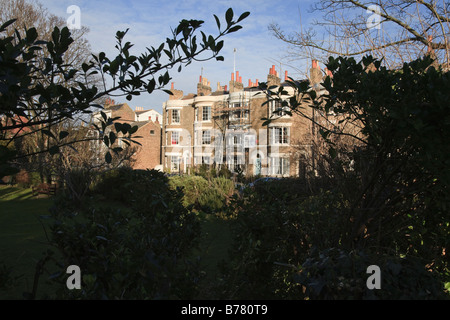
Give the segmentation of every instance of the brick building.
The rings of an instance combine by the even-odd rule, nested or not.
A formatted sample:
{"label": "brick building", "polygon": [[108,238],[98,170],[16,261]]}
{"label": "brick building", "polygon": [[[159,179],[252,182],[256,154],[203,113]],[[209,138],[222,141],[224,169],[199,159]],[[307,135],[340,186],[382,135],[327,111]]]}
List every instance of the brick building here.
{"label": "brick building", "polygon": [[[131,109],[127,103],[117,104],[112,99],[107,99],[106,103],[102,111],[110,118],[121,117],[117,121],[121,123],[128,123],[132,126],[136,126],[139,128],[132,139],[138,142],[142,145],[135,145],[137,149],[133,157],[133,169],[152,169],[159,168],[161,163],[161,126],[160,119],[162,119],[162,115],[154,110],[145,110],[141,107],[138,107],[134,110]],[[125,147],[120,133],[119,132],[117,144],[121,147]],[[101,117],[99,112],[93,117],[97,118]]]}
{"label": "brick building", "polygon": [[[239,167],[246,175],[297,176],[304,174],[305,169],[305,158],[311,155],[311,139],[314,129],[311,122],[296,114],[289,115],[282,108],[281,103],[273,101],[268,102],[266,95],[258,88],[259,81],[248,80],[248,86],[244,86],[238,71],[232,75],[228,85],[222,86],[218,83],[215,91],[212,90],[210,83],[205,77],[200,77],[196,94],[184,95],[183,91],[175,89],[172,84],[172,96],[163,104],[162,153],[162,162],[164,170],[172,172],[189,172],[189,168],[203,164],[216,165],[225,164],[232,171]],[[319,90],[317,85],[321,82],[323,75],[316,61],[314,61],[310,76],[311,86]],[[282,82],[280,76],[273,65],[267,76],[267,86],[279,86]],[[267,126],[263,126],[263,118],[276,118]],[[293,89],[289,94],[284,98],[289,99],[293,93]],[[286,71],[283,79],[288,80]]]}

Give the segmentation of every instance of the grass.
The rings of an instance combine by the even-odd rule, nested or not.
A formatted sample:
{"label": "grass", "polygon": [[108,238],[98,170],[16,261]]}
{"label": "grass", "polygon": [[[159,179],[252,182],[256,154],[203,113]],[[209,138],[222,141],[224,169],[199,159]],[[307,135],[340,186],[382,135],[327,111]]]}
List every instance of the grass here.
{"label": "grass", "polygon": [[[34,272],[37,261],[42,258],[44,252],[49,248],[46,242],[46,237],[44,229],[39,217],[48,214],[48,209],[51,205],[52,201],[49,197],[33,197],[30,189],[23,189],[15,187],[10,187],[0,186],[0,265],[4,265],[11,270],[11,274],[15,279],[8,290],[0,290],[0,299],[23,299],[23,292],[31,292],[33,284]],[[41,279],[39,289],[46,287],[44,283]]]}
{"label": "grass", "polygon": [[199,299],[215,299],[214,294],[214,284],[218,283],[220,278],[219,265],[223,260],[227,259],[232,239],[230,227],[231,222],[212,215],[207,215],[202,222],[202,243],[200,247],[201,253],[200,252],[202,270],[205,272],[205,276],[202,280]]}
{"label": "grass", "polygon": [[[42,222],[38,217],[48,214],[48,210],[52,204],[52,198],[45,196],[33,197],[30,189],[24,189],[8,186],[0,186],[0,284],[1,282],[1,269],[2,265],[11,269],[11,275],[17,278],[8,290],[0,289],[0,300],[9,299],[23,299],[23,292],[31,292],[35,270],[36,262],[43,257],[43,253],[49,248]],[[201,259],[201,267],[205,274],[201,284],[202,289],[198,299],[208,299],[212,297],[213,284],[217,282],[219,275],[218,265],[222,260],[226,259],[231,241],[231,233],[229,227],[230,222],[208,214],[202,221],[202,238],[201,249],[198,254]],[[45,273],[40,279],[37,295],[38,299],[53,295],[55,287],[45,282]]]}

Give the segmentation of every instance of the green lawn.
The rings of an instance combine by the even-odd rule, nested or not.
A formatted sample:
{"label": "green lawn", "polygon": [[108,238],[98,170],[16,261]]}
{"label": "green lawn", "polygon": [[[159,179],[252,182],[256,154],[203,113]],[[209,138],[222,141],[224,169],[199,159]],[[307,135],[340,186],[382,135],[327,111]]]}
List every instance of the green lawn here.
{"label": "green lawn", "polygon": [[[48,214],[48,210],[52,203],[52,199],[46,196],[33,197],[30,189],[0,186],[0,266],[5,265],[12,268],[12,275],[18,278],[8,290],[0,290],[0,299],[23,299],[23,292],[31,292],[36,264],[49,247],[46,243],[46,237],[43,225],[46,220],[39,220],[40,216]],[[222,260],[226,259],[231,239],[229,227],[229,222],[213,216],[207,216],[202,222],[202,241],[200,253],[202,268],[205,272],[205,277],[202,282],[202,289],[199,299],[207,299],[211,297],[213,286],[219,276],[217,264]],[[45,282],[47,275],[43,274],[40,279],[37,295],[38,300],[48,295],[51,297],[55,288]]]}
{"label": "green lawn", "polygon": [[[11,268],[12,276],[17,278],[9,290],[0,290],[0,299],[23,299],[23,292],[31,292],[33,284],[35,266],[37,261],[41,258],[48,247],[46,243],[46,238],[44,228],[39,218],[42,215],[47,215],[52,202],[51,198],[43,197],[36,198],[32,196],[31,189],[23,189],[12,187],[0,186],[0,266],[4,265],[9,268]],[[40,284],[37,296],[42,296],[46,287],[44,279],[40,279]]]}
{"label": "green lawn", "polygon": [[214,292],[214,285],[219,282],[220,275],[218,265],[222,261],[227,259],[232,239],[231,237],[230,222],[214,216],[207,216],[202,222],[202,235],[203,235],[201,247],[200,246],[201,254],[200,252],[202,270],[206,273],[204,278],[202,281],[199,299],[215,299]]}

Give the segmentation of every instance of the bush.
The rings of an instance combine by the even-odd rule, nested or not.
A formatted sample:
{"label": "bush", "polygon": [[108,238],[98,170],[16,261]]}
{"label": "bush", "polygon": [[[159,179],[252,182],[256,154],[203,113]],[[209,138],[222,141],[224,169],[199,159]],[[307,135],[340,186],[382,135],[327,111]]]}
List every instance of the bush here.
{"label": "bush", "polygon": [[[103,204],[90,205],[81,209],[74,208],[69,200],[60,195],[51,212],[54,222],[51,227],[52,242],[58,249],[62,257],[61,266],[76,265],[80,266],[82,277],[82,290],[69,291],[64,287],[66,277],[64,267],[56,279],[61,281],[60,297],[87,299],[189,299],[195,297],[199,276],[199,270],[197,262],[191,259],[193,251],[197,248],[200,234],[199,220],[182,205],[182,193],[173,191],[168,187],[167,178],[155,171],[127,172],[127,181],[133,182],[134,191],[128,190],[130,207],[119,209]],[[112,188],[123,189],[124,185],[113,185]]]}
{"label": "bush", "polygon": [[202,211],[208,213],[217,213],[224,209],[230,196],[234,191],[234,185],[232,181],[223,177],[212,178],[208,180],[200,176],[174,176],[169,179],[169,186],[174,190],[179,189],[184,193],[183,200],[184,207],[190,207],[197,211]]}
{"label": "bush", "polygon": [[[310,246],[320,244],[323,248],[336,245],[341,242],[344,235],[343,228],[347,211],[347,205],[340,194],[325,191],[315,196],[300,193],[296,194],[294,199],[292,194],[286,194],[281,181],[272,181],[257,189],[245,189],[241,197],[235,196],[230,206],[230,211],[235,214],[233,222],[234,241],[228,262],[223,265],[222,270],[224,275],[223,290],[228,295],[233,293],[233,299],[298,299],[301,293],[298,287],[291,282],[296,266],[302,263],[307,256]],[[291,187],[295,185],[293,181]]]}
{"label": "bush", "polygon": [[[425,269],[426,259],[419,260],[407,254],[402,260],[395,248],[373,247],[354,249],[352,236],[354,224],[352,217],[351,205],[340,192],[332,190],[318,192],[315,196],[299,193],[284,194],[285,190],[278,181],[272,181],[254,189],[245,189],[241,197],[235,196],[229,210],[234,214],[233,226],[234,238],[228,261],[222,265],[223,280],[218,287],[218,291],[223,293],[222,298],[241,299],[431,299],[446,298],[442,284],[446,280],[441,278],[436,267],[431,273]],[[382,271],[382,291],[371,291],[366,288],[367,267],[373,264],[378,265]]]}
{"label": "bush", "polygon": [[133,188],[136,187],[133,180],[135,172],[131,169],[126,167],[122,167],[114,170],[107,171],[99,175],[96,180],[91,187],[92,193],[103,196],[106,199],[114,201],[118,201],[124,203],[130,203],[132,196]]}
{"label": "bush", "polygon": [[[325,300],[336,299],[370,299],[409,300],[448,299],[444,292],[442,284],[437,275],[426,270],[423,262],[418,259],[410,257],[405,258],[368,254],[363,251],[348,251],[336,248],[329,248],[321,251],[314,249],[301,266],[298,274],[294,276],[295,282],[303,286],[305,298]],[[372,265],[377,265],[380,269],[380,289],[368,289],[366,282],[369,276],[366,269]]]}

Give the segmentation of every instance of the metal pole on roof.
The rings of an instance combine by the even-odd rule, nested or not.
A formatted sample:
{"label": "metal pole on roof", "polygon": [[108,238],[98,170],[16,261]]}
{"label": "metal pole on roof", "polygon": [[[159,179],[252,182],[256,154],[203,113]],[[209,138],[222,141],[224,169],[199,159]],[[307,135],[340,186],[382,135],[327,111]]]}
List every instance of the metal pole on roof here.
{"label": "metal pole on roof", "polygon": [[236,65],[235,67],[236,61],[236,53],[237,49],[235,47],[234,50],[234,60],[233,73],[237,72],[236,71]]}

